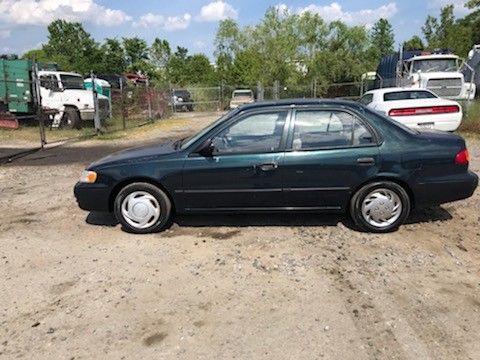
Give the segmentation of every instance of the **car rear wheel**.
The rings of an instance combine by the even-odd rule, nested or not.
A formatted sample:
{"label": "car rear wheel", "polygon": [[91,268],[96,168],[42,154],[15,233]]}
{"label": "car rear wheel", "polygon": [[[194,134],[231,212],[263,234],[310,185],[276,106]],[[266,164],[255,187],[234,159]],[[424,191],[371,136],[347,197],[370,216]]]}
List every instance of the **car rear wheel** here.
{"label": "car rear wheel", "polygon": [[157,187],[148,183],[133,183],[124,187],[118,194],[115,200],[114,207],[114,212],[116,217],[126,231],[139,234],[143,234],[157,232],[163,230],[167,225],[170,219],[172,210],[171,201],[165,193]]}
{"label": "car rear wheel", "polygon": [[409,214],[411,205],[409,196],[403,187],[396,183],[387,181],[380,181],[378,182],[370,183],[364,186],[356,192],[351,201],[350,206],[350,214],[355,223],[362,229],[366,231],[382,233],[396,230],[405,220]]}

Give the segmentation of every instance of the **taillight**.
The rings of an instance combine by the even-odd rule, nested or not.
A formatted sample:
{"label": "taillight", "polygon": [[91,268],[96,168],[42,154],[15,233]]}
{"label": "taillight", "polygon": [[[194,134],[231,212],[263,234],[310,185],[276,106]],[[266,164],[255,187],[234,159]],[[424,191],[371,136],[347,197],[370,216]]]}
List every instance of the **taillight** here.
{"label": "taillight", "polygon": [[460,165],[468,165],[470,158],[470,157],[469,153],[467,149],[462,149],[456,154],[455,159],[455,164]]}
{"label": "taillight", "polygon": [[407,108],[395,109],[391,109],[388,114],[390,116],[401,116],[424,115],[434,114],[453,113],[458,113],[460,110],[459,106],[455,105],[448,105],[444,106],[439,106],[423,107]]}

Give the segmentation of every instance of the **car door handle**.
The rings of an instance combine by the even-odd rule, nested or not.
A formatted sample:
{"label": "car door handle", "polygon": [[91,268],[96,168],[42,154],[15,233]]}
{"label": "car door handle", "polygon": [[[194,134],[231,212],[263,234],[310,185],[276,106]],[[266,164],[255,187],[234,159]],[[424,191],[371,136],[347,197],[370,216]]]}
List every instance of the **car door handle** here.
{"label": "car door handle", "polygon": [[257,169],[265,172],[270,171],[272,171],[278,168],[278,163],[274,162],[270,163],[267,163],[255,165],[255,169]]}
{"label": "car door handle", "polygon": [[363,158],[358,158],[357,160],[357,164],[366,166],[370,165],[374,165],[375,163],[375,159],[371,157],[367,157]]}

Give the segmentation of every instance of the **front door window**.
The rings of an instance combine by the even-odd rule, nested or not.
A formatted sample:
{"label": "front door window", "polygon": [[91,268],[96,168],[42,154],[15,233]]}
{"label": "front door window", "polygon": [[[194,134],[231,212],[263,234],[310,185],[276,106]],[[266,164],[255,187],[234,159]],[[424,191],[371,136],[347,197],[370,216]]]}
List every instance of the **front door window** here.
{"label": "front door window", "polygon": [[212,139],[213,144],[215,148],[215,155],[247,153],[269,153],[277,151],[279,147],[287,114],[286,111],[275,112],[256,114],[245,117],[227,128],[223,130]]}

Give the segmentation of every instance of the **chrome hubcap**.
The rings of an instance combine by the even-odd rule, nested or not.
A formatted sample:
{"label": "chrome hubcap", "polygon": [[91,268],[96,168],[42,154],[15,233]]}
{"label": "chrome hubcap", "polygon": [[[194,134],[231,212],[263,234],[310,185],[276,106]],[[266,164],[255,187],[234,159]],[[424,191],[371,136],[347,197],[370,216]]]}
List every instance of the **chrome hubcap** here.
{"label": "chrome hubcap", "polygon": [[400,217],[402,210],[402,203],[399,196],[394,192],[388,189],[381,188],[379,189],[375,189],[366,196],[362,203],[361,209],[363,217],[369,224],[379,228],[384,228],[394,223]]}
{"label": "chrome hubcap", "polygon": [[147,192],[143,191],[135,191],[126,196],[121,205],[121,212],[126,222],[133,227],[140,229],[148,228],[157,222],[161,213],[159,203],[156,198]]}

